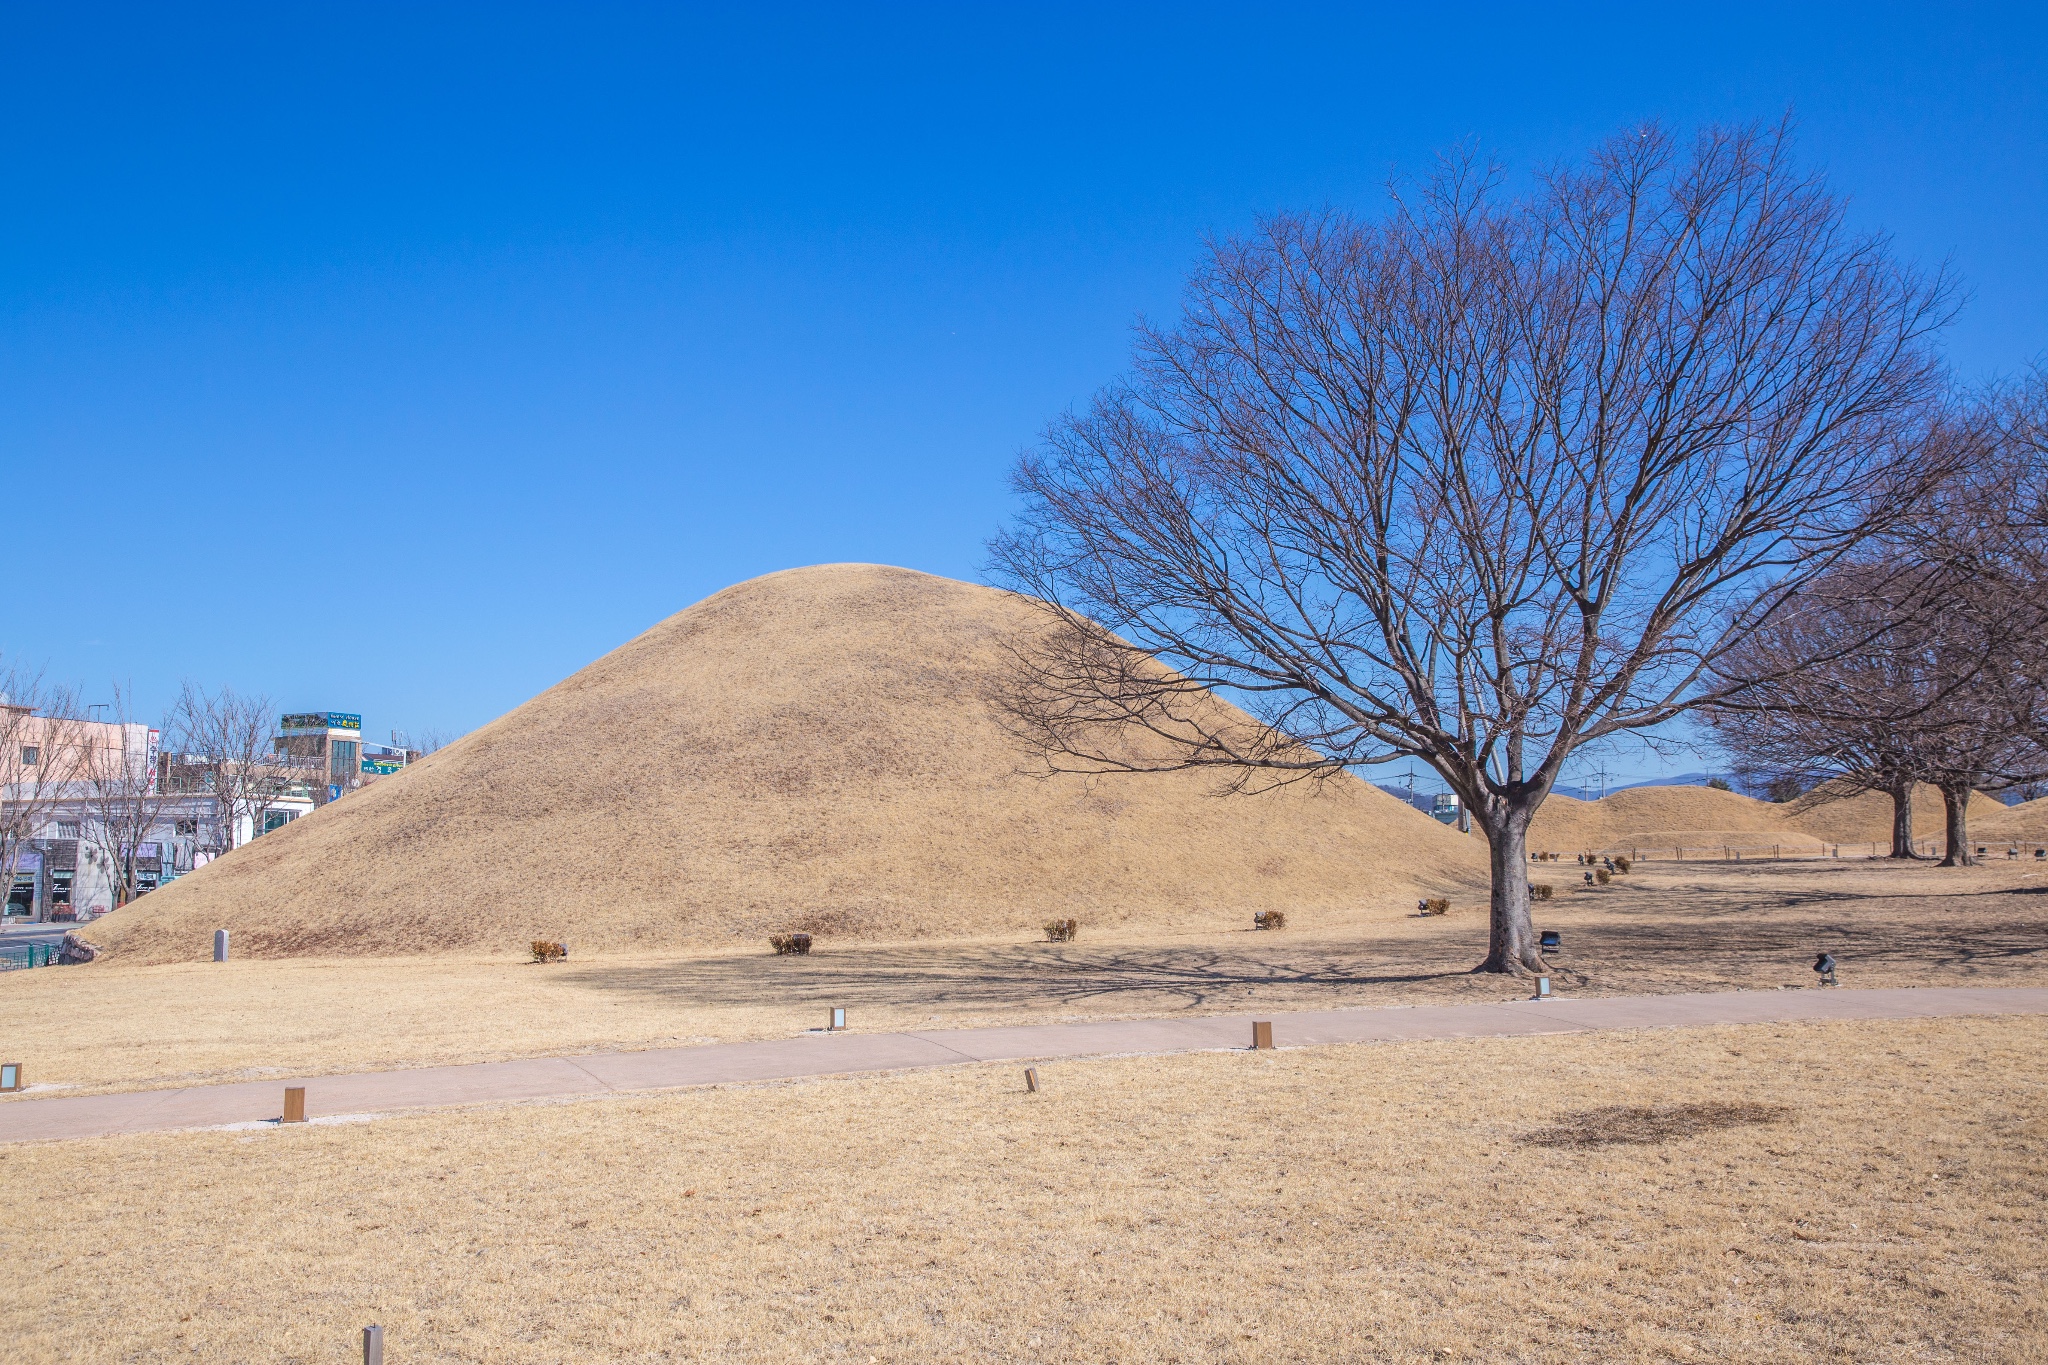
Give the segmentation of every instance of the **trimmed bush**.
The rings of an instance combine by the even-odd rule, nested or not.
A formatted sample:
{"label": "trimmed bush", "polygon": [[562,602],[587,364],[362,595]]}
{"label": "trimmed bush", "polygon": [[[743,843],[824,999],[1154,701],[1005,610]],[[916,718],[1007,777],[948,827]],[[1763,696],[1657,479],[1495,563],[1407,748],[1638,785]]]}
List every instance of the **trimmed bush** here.
{"label": "trimmed bush", "polygon": [[566,947],[560,943],[534,939],[530,945],[534,962],[542,963],[565,960],[566,956]]}
{"label": "trimmed bush", "polygon": [[1553,884],[1547,883],[1531,883],[1530,890],[1531,898],[1536,901],[1545,902],[1551,901],[1555,894],[1555,888]]}
{"label": "trimmed bush", "polygon": [[772,935],[769,940],[776,955],[808,955],[812,945],[812,936],[807,933],[792,933],[784,935]]}
{"label": "trimmed bush", "polygon": [[1064,919],[1055,918],[1044,925],[1044,929],[1048,942],[1068,942],[1076,939],[1078,932],[1078,920],[1070,918]]}

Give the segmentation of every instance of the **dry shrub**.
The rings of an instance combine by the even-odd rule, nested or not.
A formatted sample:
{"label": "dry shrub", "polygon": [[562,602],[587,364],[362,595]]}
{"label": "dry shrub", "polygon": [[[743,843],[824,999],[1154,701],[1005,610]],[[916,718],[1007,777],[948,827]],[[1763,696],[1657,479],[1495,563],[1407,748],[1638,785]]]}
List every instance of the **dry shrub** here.
{"label": "dry shrub", "polygon": [[1070,918],[1064,919],[1054,918],[1043,926],[1049,942],[1068,942],[1076,939],[1078,932],[1078,920]]}
{"label": "dry shrub", "polygon": [[1447,898],[1438,897],[1425,899],[1418,903],[1418,910],[1421,915],[1428,916],[1437,916],[1446,914],[1451,906]]}
{"label": "dry shrub", "polygon": [[1595,871],[1594,876],[1597,883],[1601,885],[1607,885],[1611,880],[1612,874],[1604,868]]}
{"label": "dry shrub", "polygon": [[566,947],[561,943],[542,940],[533,940],[530,945],[534,962],[542,963],[565,960],[566,956]]}
{"label": "dry shrub", "polygon": [[812,945],[812,934],[797,932],[788,934],[772,935],[769,940],[776,955],[808,955]]}
{"label": "dry shrub", "polygon": [[852,934],[860,928],[859,915],[843,909],[810,910],[788,920],[789,932],[823,936],[830,936],[836,934]]}
{"label": "dry shrub", "polygon": [[1285,928],[1286,916],[1284,912],[1276,910],[1254,912],[1254,930],[1280,930]]}
{"label": "dry shrub", "polygon": [[1532,899],[1541,902],[1547,902],[1553,899],[1555,892],[1555,885],[1548,883],[1532,883],[1529,889]]}
{"label": "dry shrub", "polygon": [[1632,869],[1632,860],[1625,856],[1618,856],[1613,859],[1615,871],[1619,874],[1627,874]]}
{"label": "dry shrub", "polygon": [[1566,1115],[1551,1127],[1534,1132],[1523,1139],[1525,1145],[1562,1148],[1592,1148],[1615,1145],[1641,1145],[1654,1144],[1726,1128],[1779,1123],[1790,1117],[1791,1112],[1786,1106],[1757,1103],[1703,1102],[1667,1105],[1611,1106]]}

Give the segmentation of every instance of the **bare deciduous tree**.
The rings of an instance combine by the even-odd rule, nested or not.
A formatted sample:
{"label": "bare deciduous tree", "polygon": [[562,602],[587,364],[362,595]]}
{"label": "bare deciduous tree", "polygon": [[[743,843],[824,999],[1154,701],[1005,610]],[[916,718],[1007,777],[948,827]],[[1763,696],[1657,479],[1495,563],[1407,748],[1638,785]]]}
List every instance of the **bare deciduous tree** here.
{"label": "bare deciduous tree", "polygon": [[1931,461],[1949,472],[1898,531],[1875,544],[1863,561],[1813,584],[1726,656],[1716,670],[1733,687],[1708,716],[1723,744],[1754,775],[1793,774],[1828,782],[1810,801],[1866,789],[1885,790],[1894,798],[1893,856],[1912,857],[1910,794],[1916,782],[1932,783],[1942,792],[1945,814],[1944,867],[1973,864],[1967,809],[1973,792],[2006,790],[2048,780],[2048,692],[2041,664],[2048,619],[2041,511],[2048,494],[2039,447],[2016,435],[2014,417],[2028,418],[2024,389],[1950,405],[1924,435]]}
{"label": "bare deciduous tree", "polygon": [[112,872],[116,908],[135,899],[141,850],[154,836],[172,796],[147,741],[150,728],[133,720],[132,693],[116,685],[113,690],[114,733],[95,728],[92,742],[86,745],[79,784],[82,801],[84,831]]}
{"label": "bare deciduous tree", "polygon": [[401,749],[408,755],[409,763],[437,752],[451,744],[458,736],[439,728],[431,728],[420,731],[391,731],[392,744]]}
{"label": "bare deciduous tree", "polygon": [[1935,565],[1951,588],[1929,633],[1944,663],[1963,681],[1930,718],[1927,752],[1931,779],[1943,792],[1946,817],[1946,866],[1975,862],[1967,825],[1968,801],[1973,790],[2002,791],[2048,780],[2048,443],[2048,374],[2038,371],[2026,382],[1994,388],[1972,422],[1985,456],[1970,463],[1963,477],[1939,489],[1903,551]]}
{"label": "bare deciduous tree", "polygon": [[[1893,458],[1903,425],[1935,380],[1926,341],[1948,313],[1948,288],[1896,265],[1883,241],[1849,234],[1836,198],[1793,164],[1785,131],[1708,131],[1686,147],[1654,129],[1618,138],[1511,203],[1495,175],[1452,161],[1375,223],[1336,214],[1272,220],[1255,239],[1217,244],[1173,330],[1142,329],[1134,375],[1052,429],[1018,469],[1021,522],[992,545],[996,573],[1046,605],[1044,638],[1018,647],[1013,681],[997,699],[1050,771],[1108,772],[1215,767],[1238,790],[1409,756],[1429,763],[1460,798],[1491,846],[1490,972],[1542,969],[1528,903],[1526,829],[1567,759],[1582,744],[1663,724],[1711,697],[1710,666],[1779,604],[1887,524],[1925,471]],[[1206,701],[1212,688],[1247,704],[1255,723],[1235,724]]]}
{"label": "bare deciduous tree", "polygon": [[1785,600],[1778,611],[1722,655],[1715,665],[1723,696],[1703,717],[1747,785],[1787,783],[1803,788],[1802,804],[1816,806],[1864,791],[1883,792],[1893,803],[1890,857],[1915,858],[1912,824],[1914,787],[1928,777],[1918,735],[1940,684],[1921,669],[1915,652],[1898,647],[1908,621],[1902,621],[1897,598],[1919,596],[1889,571],[1847,565]]}
{"label": "bare deciduous tree", "polygon": [[74,794],[83,752],[77,701],[70,689],[48,683],[41,673],[18,665],[0,666],[0,899],[7,898],[35,840],[42,837],[59,803]]}
{"label": "bare deciduous tree", "polygon": [[297,781],[297,775],[273,749],[278,713],[268,697],[243,695],[224,685],[217,693],[186,683],[173,709],[171,727],[177,738],[182,768],[196,777],[201,789],[213,796],[224,832],[223,848],[236,848],[245,819],[252,837],[261,832],[263,817]]}

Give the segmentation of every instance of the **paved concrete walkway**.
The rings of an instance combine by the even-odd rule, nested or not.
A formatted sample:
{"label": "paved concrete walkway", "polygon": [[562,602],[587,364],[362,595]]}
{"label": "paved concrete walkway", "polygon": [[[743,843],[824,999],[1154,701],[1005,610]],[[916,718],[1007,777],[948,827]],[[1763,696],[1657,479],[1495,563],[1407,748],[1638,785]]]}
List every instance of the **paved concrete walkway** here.
{"label": "paved concrete walkway", "polygon": [[309,1118],[416,1108],[557,1099],[606,1093],[852,1074],[996,1061],[1029,1061],[1120,1054],[1158,1054],[1249,1047],[1254,1017],[1271,1020],[1277,1047],[1560,1034],[1602,1030],[1833,1020],[1890,1019],[2048,1013],[2048,988],[1926,988],[1918,989],[1761,991],[1101,1022],[891,1034],[817,1033],[791,1039],[412,1069],[92,1096],[21,1099],[0,1103],[0,1142],[65,1139],[276,1121],[286,1085],[304,1085]]}

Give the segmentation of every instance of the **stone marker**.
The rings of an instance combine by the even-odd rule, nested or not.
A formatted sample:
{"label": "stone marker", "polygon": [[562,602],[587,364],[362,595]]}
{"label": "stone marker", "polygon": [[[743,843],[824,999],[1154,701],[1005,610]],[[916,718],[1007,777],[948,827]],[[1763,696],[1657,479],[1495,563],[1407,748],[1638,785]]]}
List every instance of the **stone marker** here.
{"label": "stone marker", "polygon": [[216,963],[223,963],[229,961],[229,944],[230,940],[229,931],[224,929],[217,929],[214,936],[213,959]]}

